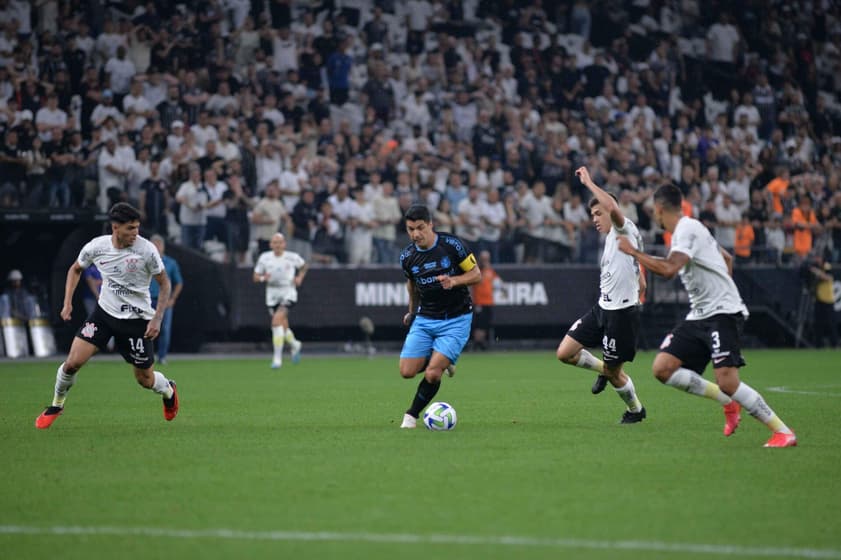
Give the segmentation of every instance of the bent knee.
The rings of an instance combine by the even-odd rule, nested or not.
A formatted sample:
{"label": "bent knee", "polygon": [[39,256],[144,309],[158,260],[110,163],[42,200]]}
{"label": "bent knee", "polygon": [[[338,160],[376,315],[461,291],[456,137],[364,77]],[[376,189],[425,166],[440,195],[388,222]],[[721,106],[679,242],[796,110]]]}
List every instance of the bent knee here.
{"label": "bent knee", "polygon": [[414,377],[419,372],[415,368],[411,368],[407,366],[400,366],[400,375],[404,378],[408,379]]}
{"label": "bent knee", "polygon": [[558,360],[564,363],[571,365],[577,365],[578,361],[576,357],[578,353],[570,353],[559,348],[556,352],[556,356]]}
{"label": "bent knee", "polygon": [[65,373],[69,375],[73,375],[77,373],[82,367],[82,363],[72,361],[69,359],[64,362],[63,368],[62,368]]}
{"label": "bent knee", "polygon": [[655,378],[662,383],[666,383],[672,375],[677,368],[672,367],[670,364],[664,363],[659,363],[655,360],[654,364],[652,366],[652,372]]}

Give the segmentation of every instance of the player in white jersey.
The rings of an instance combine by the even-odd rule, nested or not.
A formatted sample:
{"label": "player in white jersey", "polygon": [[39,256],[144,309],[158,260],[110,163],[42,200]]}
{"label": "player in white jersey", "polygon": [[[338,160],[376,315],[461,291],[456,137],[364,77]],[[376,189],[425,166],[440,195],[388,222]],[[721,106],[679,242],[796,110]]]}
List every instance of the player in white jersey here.
{"label": "player in white jersey", "polygon": [[[597,231],[607,234],[600,266],[600,298],[591,310],[572,325],[559,345],[556,354],[558,359],[565,363],[586,369],[598,371],[599,375],[591,390],[595,394],[601,393],[609,381],[627,407],[620,423],[627,424],[641,422],[646,416],[646,411],[638,399],[633,382],[623,369],[623,363],[633,361],[635,356],[639,319],[638,307],[640,295],[645,289],[645,281],[635,260],[617,250],[617,235],[626,235],[636,247],[642,248],[642,239],[636,226],[623,215],[615,198],[593,182],[586,167],[580,167],[575,173],[594,196],[589,203],[592,220]],[[603,361],[594,357],[585,347],[602,346]]]}
{"label": "player in white jersey", "polygon": [[63,320],[71,321],[73,294],[85,269],[95,263],[102,276],[102,286],[97,305],[77,332],[67,357],[57,370],[53,401],[36,420],[35,424],[38,429],[47,429],[63,411],[67,393],[74,383],[76,374],[98,350],[105,349],[109,339],[113,336],[116,346],[126,362],[132,364],[135,377],[140,385],[162,395],[164,418],[169,421],[175,418],[179,408],[176,384],[154,369],[154,350],[152,340],[159,335],[164,306],[152,310],[149,289],[152,277],[160,284],[160,299],[165,301],[169,298],[171,286],[159,254],[153,244],[139,235],[140,213],[128,203],[117,203],[109,211],[112,233],[95,238],[85,245],[67,273],[63,307],[60,314]]}
{"label": "player in white jersey", "polygon": [[[666,258],[647,255],[622,236],[619,240],[619,250],[632,256],[649,271],[667,278],[680,274],[681,280],[689,294],[691,309],[686,318],[664,338],[652,367],[655,377],[663,383],[687,392],[717,401],[724,406],[725,419],[724,436],[731,436],[739,425],[742,407],[774,432],[764,447],[788,447],[797,445],[796,436],[770,408],[759,393],[739,379],[739,368],[745,365],[740,346],[740,336],[748,313],[732,277],[732,257],[719,246],[707,228],[696,220],[681,213],[682,193],[675,185],[663,185],[654,193],[654,217],[661,227],[673,234],[671,248]],[[700,376],[712,359],[716,383],[705,380]]]}
{"label": "player in white jersey", "polygon": [[293,363],[299,363],[302,343],[296,339],[288,321],[288,311],[297,301],[297,289],[302,283],[307,271],[307,264],[299,254],[286,250],[286,241],[283,234],[275,233],[270,241],[271,250],[263,253],[258,257],[253,276],[255,282],[266,283],[266,303],[272,318],[271,323],[273,347],[274,352],[271,367],[276,369],[281,367],[284,342],[289,342]]}

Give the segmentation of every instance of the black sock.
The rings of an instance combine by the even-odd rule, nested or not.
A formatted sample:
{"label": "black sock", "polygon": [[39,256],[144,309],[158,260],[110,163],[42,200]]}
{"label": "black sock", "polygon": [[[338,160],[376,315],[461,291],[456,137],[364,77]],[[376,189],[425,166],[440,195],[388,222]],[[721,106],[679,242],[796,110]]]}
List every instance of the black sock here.
{"label": "black sock", "polygon": [[413,400],[411,407],[407,410],[407,414],[417,418],[423,408],[429,404],[437,393],[440,387],[440,381],[433,384],[423,378],[420,382],[418,386],[417,392]]}

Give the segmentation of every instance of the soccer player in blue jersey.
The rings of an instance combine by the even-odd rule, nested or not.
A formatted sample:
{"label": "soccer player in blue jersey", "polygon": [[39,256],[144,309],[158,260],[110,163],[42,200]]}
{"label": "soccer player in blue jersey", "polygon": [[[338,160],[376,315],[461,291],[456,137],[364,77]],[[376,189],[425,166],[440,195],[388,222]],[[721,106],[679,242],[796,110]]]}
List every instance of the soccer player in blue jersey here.
{"label": "soccer player in blue jersey", "polygon": [[424,373],[410,407],[404,414],[401,428],[415,428],[419,414],[432,400],[439,390],[442,376],[446,371],[452,377],[453,367],[470,336],[473,307],[468,287],[481,281],[481,273],[474,256],[463,241],[452,235],[434,231],[428,207],[421,205],[412,205],[405,214],[406,230],[412,241],[400,254],[400,264],[406,277],[409,296],[409,309],[402,322],[410,328],[401,351],[399,366],[401,376],[408,379]]}

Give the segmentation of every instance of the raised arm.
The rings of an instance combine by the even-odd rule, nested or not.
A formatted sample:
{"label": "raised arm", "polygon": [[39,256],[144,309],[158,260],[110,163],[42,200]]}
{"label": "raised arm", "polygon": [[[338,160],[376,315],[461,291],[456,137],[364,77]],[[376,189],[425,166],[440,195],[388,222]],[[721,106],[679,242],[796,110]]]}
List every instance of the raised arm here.
{"label": "raised arm", "polygon": [[608,193],[593,182],[587,169],[584,165],[576,170],[576,175],[579,179],[597,199],[600,205],[608,211],[610,215],[612,223],[618,228],[623,227],[625,220],[624,216],[615,199]]}

